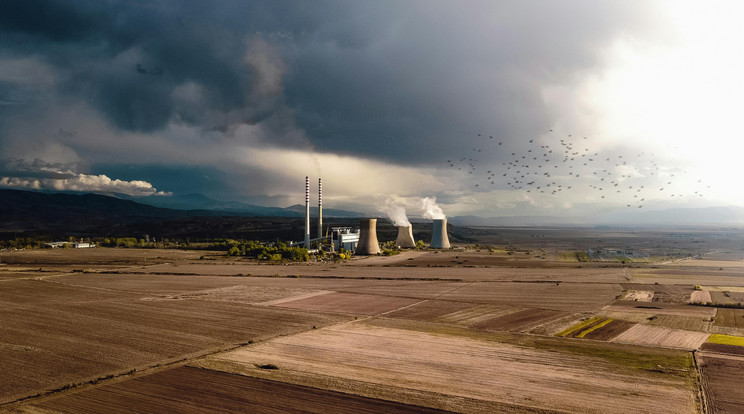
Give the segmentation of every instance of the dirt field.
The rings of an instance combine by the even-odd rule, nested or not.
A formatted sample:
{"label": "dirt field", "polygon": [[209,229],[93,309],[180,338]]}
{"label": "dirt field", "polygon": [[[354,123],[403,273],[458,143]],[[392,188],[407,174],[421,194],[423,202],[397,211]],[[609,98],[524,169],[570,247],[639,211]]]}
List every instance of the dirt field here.
{"label": "dirt field", "polygon": [[326,294],[313,296],[301,299],[293,300],[279,303],[274,306],[313,311],[368,315],[375,315],[412,305],[420,301],[416,299],[346,293],[339,293],[335,292]]}
{"label": "dirt field", "polygon": [[566,283],[495,283],[473,283],[441,296],[441,299],[488,304],[529,307],[574,312],[597,310],[621,293],[620,285],[614,284]]}
{"label": "dirt field", "polygon": [[[280,395],[291,394],[332,410],[338,400],[334,392],[460,412],[695,412],[697,406],[691,353],[664,347],[695,349],[714,331],[721,333],[742,332],[740,310],[693,306],[684,304],[696,285],[711,286],[714,292],[742,293],[734,282],[744,266],[699,260],[695,266],[676,263],[623,266],[562,260],[562,252],[537,249],[518,258],[501,251],[408,252],[396,257],[358,258],[346,263],[265,264],[225,256],[221,253],[168,250],[111,249],[22,251],[0,253],[0,371],[0,410],[18,408],[20,403],[4,404],[32,396],[21,407],[29,410],[110,411],[103,405],[129,399],[174,411],[235,409],[218,389],[225,386],[239,395],[252,390]],[[558,332],[595,315],[604,321],[581,339],[551,337]],[[683,285],[631,283],[627,279],[647,275],[690,278]],[[269,383],[227,374],[168,367],[184,363],[278,381]],[[389,411],[382,401],[361,401],[358,410]],[[277,364],[278,370],[259,369],[254,364]],[[204,394],[188,391],[203,381]]]}
{"label": "dirt field", "polygon": [[638,324],[632,327],[611,340],[613,342],[656,346],[671,347],[692,350],[698,349],[707,339],[709,335],[708,333],[678,330],[662,327],[643,325]]}
{"label": "dirt field", "polygon": [[608,305],[603,307],[602,311],[612,312],[635,313],[658,315],[670,315],[691,317],[704,318],[709,318],[716,315],[716,308],[699,306],[673,304],[657,302],[645,303],[641,303],[633,301],[615,301]]}
{"label": "dirt field", "polygon": [[343,317],[323,315],[225,302],[192,300],[146,300],[141,294],[85,287],[44,280],[16,280],[0,283],[0,313],[4,322],[0,325],[0,371],[4,372],[0,387],[0,403],[43,391],[50,390],[72,383],[89,380],[169,361],[230,345],[308,329],[337,322]]}
{"label": "dirt field", "polygon": [[612,321],[598,329],[592,331],[586,334],[583,338],[604,341],[609,341],[613,339],[628,330],[636,324],[626,321],[613,319]]}
{"label": "dirt field", "polygon": [[548,309],[527,309],[497,317],[482,323],[473,326],[474,329],[480,329],[488,331],[510,331],[514,332],[525,331],[542,324],[567,316],[567,313]]}
{"label": "dirt field", "polygon": [[439,300],[427,300],[402,309],[393,311],[385,314],[386,317],[414,320],[427,321],[434,321],[452,314],[458,312],[476,307],[476,305],[468,303]]}
{"label": "dirt field", "polygon": [[736,328],[744,328],[744,309],[739,309],[719,308],[715,318],[714,325],[716,326],[720,326]]}
{"label": "dirt field", "polygon": [[712,356],[706,353],[700,353],[697,357],[698,364],[701,370],[701,374],[709,405],[712,413],[719,414],[736,414],[744,412],[744,383],[741,375],[744,370],[744,358],[738,357]]}
{"label": "dirt field", "polygon": [[721,344],[706,342],[699,348],[703,351],[706,351],[706,353],[720,353],[734,355],[739,355],[744,357],[744,347],[740,346],[732,345]]}
{"label": "dirt field", "polygon": [[[665,412],[674,413],[695,412],[695,397],[691,386],[684,381],[640,371],[633,371],[599,358],[559,353],[475,339],[357,323],[352,323],[325,328],[302,334],[278,338],[265,343],[210,358],[205,364],[238,371],[255,372],[255,366],[270,363],[280,368],[269,375],[275,375],[285,381],[312,382],[317,375],[319,381],[328,376],[356,382],[361,393],[385,393],[389,384],[404,384],[410,389],[434,391],[443,395],[438,404],[445,404],[450,396],[504,404],[515,407],[561,410],[573,412]],[[483,408],[476,405],[460,408],[468,413]]]}
{"label": "dirt field", "polygon": [[440,413],[444,411],[346,394],[314,388],[192,367],[180,367],[153,374],[65,396],[26,406],[18,411],[31,413],[48,410],[59,413],[173,413],[180,412],[267,413],[296,412],[315,413]]}

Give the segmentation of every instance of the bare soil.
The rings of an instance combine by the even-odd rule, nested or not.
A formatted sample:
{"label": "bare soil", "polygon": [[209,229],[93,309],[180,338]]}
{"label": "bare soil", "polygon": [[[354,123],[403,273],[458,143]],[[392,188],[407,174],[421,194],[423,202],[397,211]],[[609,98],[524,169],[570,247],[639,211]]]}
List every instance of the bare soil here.
{"label": "bare soil", "polygon": [[322,413],[442,413],[446,411],[313,388],[193,367],[184,366],[68,395],[23,407],[19,412],[94,413],[159,413],[172,412],[274,413],[287,412]]}
{"label": "bare soil", "polygon": [[414,320],[429,321],[433,321],[456,312],[476,307],[476,305],[468,303],[440,300],[427,300],[402,309],[393,311],[385,314],[386,317]]}
{"label": "bare soil", "polygon": [[708,338],[710,334],[702,332],[697,332],[678,330],[662,327],[643,325],[638,324],[631,327],[627,330],[611,340],[613,342],[669,347],[691,350],[698,349]]}
{"label": "bare soil", "polygon": [[336,292],[278,303],[274,306],[313,311],[349,314],[375,315],[391,311],[417,303],[419,300],[415,299],[348,293],[341,293]]}
{"label": "bare soil", "polygon": [[727,357],[715,356],[704,353],[699,353],[697,359],[711,412],[716,414],[725,413],[737,414],[744,412],[744,380],[741,374],[744,370],[744,358],[738,357]]}
{"label": "bare soil", "polygon": [[488,331],[509,331],[516,332],[528,330],[534,327],[560,318],[567,315],[567,313],[548,309],[527,309],[498,317],[472,327],[475,329],[480,329]]}
{"label": "bare soil", "polygon": [[143,300],[142,294],[84,287],[43,280],[16,280],[0,283],[0,313],[4,322],[0,325],[0,371],[4,372],[0,387],[0,403],[75,383],[163,363],[231,345],[309,329],[341,321],[343,317],[308,313],[276,308],[259,307],[236,303],[194,300]]}
{"label": "bare soil", "polygon": [[718,344],[705,342],[701,347],[701,351],[729,354],[732,355],[739,355],[744,357],[744,347],[734,345]]}
{"label": "bare soil", "polygon": [[585,335],[583,338],[604,341],[609,341],[633,327],[635,324],[631,322],[622,320],[612,320],[610,323]]}
{"label": "bare soil", "polygon": [[[444,398],[459,397],[504,403],[514,406],[574,412],[665,412],[674,413],[695,412],[695,395],[690,383],[639,371],[628,372],[626,367],[616,365],[600,358],[560,353],[468,338],[352,323],[279,338],[254,346],[220,355],[209,359],[238,371],[255,372],[256,364],[272,363],[280,368],[273,374],[285,381],[299,381],[310,385],[315,373],[357,382],[358,392],[369,394],[385,390],[387,384],[399,384],[409,389],[435,391]],[[472,413],[477,407],[461,409]]]}
{"label": "bare soil", "polygon": [[719,308],[715,317],[714,326],[720,326],[738,328],[744,328],[744,309]]}
{"label": "bare soil", "polygon": [[716,315],[716,309],[711,307],[698,306],[674,304],[658,302],[644,303],[632,301],[622,301],[618,300],[613,302],[609,305],[603,307],[603,311],[631,313],[638,313],[658,315],[667,315],[686,316],[704,318],[709,318]]}

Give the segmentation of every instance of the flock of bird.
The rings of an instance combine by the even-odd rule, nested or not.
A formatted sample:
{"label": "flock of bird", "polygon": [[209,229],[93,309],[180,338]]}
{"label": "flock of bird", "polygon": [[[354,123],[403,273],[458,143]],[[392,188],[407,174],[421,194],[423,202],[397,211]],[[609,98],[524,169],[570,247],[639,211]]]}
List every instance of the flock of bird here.
{"label": "flock of bird", "polygon": [[[591,149],[595,146],[588,137],[579,138],[569,135],[559,139],[551,130],[540,139],[530,139],[519,149],[507,149],[508,144],[492,135],[477,134],[477,139],[482,145],[473,147],[469,154],[456,159],[448,159],[447,163],[450,168],[465,172],[472,177],[472,185],[476,191],[487,191],[488,186],[497,189],[510,189],[529,193],[556,196],[563,192],[580,191],[585,200],[604,200],[623,203],[628,207],[642,208],[649,201],[664,198],[676,199],[694,197],[703,197],[703,191],[711,186],[689,176],[686,170],[677,166],[662,165],[655,154],[640,151],[632,154],[606,153]],[[479,155],[495,154],[504,162],[498,163],[479,161]],[[484,162],[489,169],[483,172],[480,167]]]}

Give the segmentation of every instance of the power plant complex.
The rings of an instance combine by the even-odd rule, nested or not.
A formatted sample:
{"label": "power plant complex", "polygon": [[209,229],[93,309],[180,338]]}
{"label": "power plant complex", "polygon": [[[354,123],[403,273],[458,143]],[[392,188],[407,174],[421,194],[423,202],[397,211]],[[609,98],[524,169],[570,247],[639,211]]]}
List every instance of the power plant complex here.
{"label": "power plant complex", "polygon": [[[358,232],[350,227],[332,227],[330,234],[323,235],[322,184],[322,179],[318,178],[318,229],[317,238],[311,238],[310,230],[310,177],[305,176],[305,215],[304,242],[292,244],[294,245],[303,244],[305,248],[310,249],[313,242],[318,242],[318,247],[328,238],[332,249],[340,249],[353,250],[356,255],[375,255],[381,252],[380,245],[377,235],[377,218],[364,218],[360,219]],[[430,247],[437,249],[447,249],[451,248],[447,232],[447,218],[433,219],[432,236]],[[415,248],[416,246],[411,225],[399,225],[395,244],[398,248]]]}

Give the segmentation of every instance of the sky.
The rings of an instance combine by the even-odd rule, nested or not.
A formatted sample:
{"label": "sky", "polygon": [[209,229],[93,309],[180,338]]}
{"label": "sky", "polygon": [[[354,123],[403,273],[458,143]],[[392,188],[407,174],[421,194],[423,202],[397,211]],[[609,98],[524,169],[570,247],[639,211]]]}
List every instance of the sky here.
{"label": "sky", "polygon": [[323,177],[324,206],[375,214],[399,207],[421,217],[434,199],[445,215],[512,216],[536,215],[579,216],[621,211],[716,206],[744,206],[744,192],[739,191],[744,142],[739,122],[744,85],[743,4],[739,1],[453,1],[429,0],[357,2],[343,1],[200,1],[5,0],[0,18],[0,188],[108,193],[144,197],[169,197],[197,193],[221,200],[282,207],[303,203],[304,176],[311,176],[314,197],[318,177]]}

